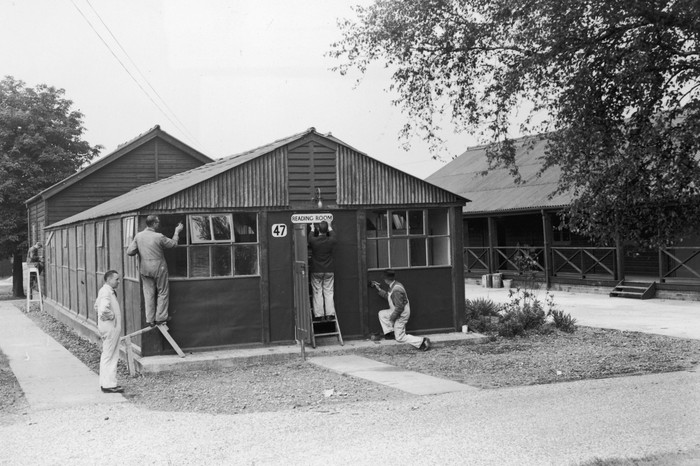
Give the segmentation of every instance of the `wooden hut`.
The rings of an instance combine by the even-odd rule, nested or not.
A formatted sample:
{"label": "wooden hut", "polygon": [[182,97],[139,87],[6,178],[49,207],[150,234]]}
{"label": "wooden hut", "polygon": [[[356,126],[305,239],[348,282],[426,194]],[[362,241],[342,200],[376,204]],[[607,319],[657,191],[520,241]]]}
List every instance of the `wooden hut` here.
{"label": "wooden hut", "polygon": [[211,159],[165,132],[158,125],[124,144],[114,151],[97,160],[70,176],[34,196],[26,201],[28,216],[28,234],[29,244],[44,240],[44,226],[57,222],[127,192],[136,187],[209,163]]}
{"label": "wooden hut", "polygon": [[[619,244],[609,247],[596,246],[587,239],[560,227],[559,212],[573,200],[570,194],[550,195],[555,191],[561,171],[556,167],[551,167],[538,177],[547,140],[537,137],[520,139],[517,146],[516,163],[522,176],[523,184],[516,184],[508,169],[502,168],[489,171],[485,146],[473,147],[428,177],[427,181],[472,200],[463,208],[464,230],[464,264],[466,277],[475,279],[489,273],[501,273],[506,278],[517,279],[521,276],[517,258],[531,257],[534,270],[538,278],[548,286],[563,288],[573,286],[606,289],[612,292],[626,285],[632,288],[648,288],[646,297],[656,295],[662,297],[697,297],[700,290],[700,233],[685,239],[682,245],[651,251],[642,249],[633,244]],[[643,293],[639,290],[629,295],[637,297]]]}
{"label": "wooden hut", "polygon": [[[367,286],[368,280],[380,280],[382,270],[391,266],[408,289],[412,310],[409,330],[416,333],[451,331],[461,322],[464,302],[464,283],[462,271],[461,212],[465,199],[384,164],[356,150],[331,135],[323,135],[311,129],[238,155],[231,156],[141,187],[48,227],[47,304],[94,334],[94,315],[91,307],[78,304],[94,297],[103,272],[112,268],[123,272],[119,297],[126,311],[125,333],[145,326],[136,259],[124,254],[135,233],[144,228],[146,215],[158,214],[163,234],[171,235],[178,221],[186,225],[178,247],[168,251],[171,298],[171,334],[181,347],[192,350],[247,344],[289,343],[295,340],[295,308],[308,301],[307,222],[331,217],[339,243],[336,248],[335,303],[344,338],[363,337],[380,330],[376,313],[387,305]],[[143,335],[136,349],[144,356],[164,353],[171,350],[161,337],[153,332]],[[87,290],[80,291],[81,282],[88,282]]]}

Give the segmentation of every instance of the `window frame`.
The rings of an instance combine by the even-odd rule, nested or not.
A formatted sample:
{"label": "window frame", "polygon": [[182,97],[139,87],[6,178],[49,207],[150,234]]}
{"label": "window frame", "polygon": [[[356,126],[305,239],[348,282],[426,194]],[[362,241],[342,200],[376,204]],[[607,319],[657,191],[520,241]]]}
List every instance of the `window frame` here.
{"label": "window frame", "polygon": [[[386,232],[386,236],[371,236],[366,225],[365,236],[367,243],[366,251],[367,270],[379,270],[387,268],[404,269],[451,267],[453,259],[452,255],[453,242],[450,235],[451,223],[450,209],[437,207],[413,208],[408,208],[372,210],[367,212],[371,217],[373,227],[376,219],[383,218],[387,220],[387,230],[370,230]],[[444,233],[431,233],[431,211],[444,211]],[[435,263],[432,250],[433,246],[443,239],[446,243],[446,263]],[[411,217],[415,218],[418,211],[422,212],[420,229],[422,233],[412,232],[411,223]],[[404,251],[400,260],[395,257],[397,251]],[[373,253],[377,255],[377,261],[371,261],[369,257]],[[417,249],[422,249],[423,254],[417,255]]]}
{"label": "window frame", "polygon": [[[205,212],[188,214],[186,220],[187,225],[184,243],[175,248],[175,254],[180,255],[180,260],[185,259],[185,275],[178,274],[177,264],[174,271],[170,271],[170,278],[177,281],[194,280],[214,280],[259,277],[261,276],[260,261],[260,242],[261,236],[259,211],[231,211],[229,212],[217,212],[213,213]],[[209,216],[210,237],[214,238],[213,223],[213,217],[221,216],[227,218],[230,226],[231,238],[226,240],[193,240],[193,236],[191,231],[192,217]],[[235,219],[237,214],[253,215],[255,219],[254,231],[255,241],[236,242],[236,223]],[[193,250],[206,248],[208,255],[207,264],[208,268],[207,275],[193,276]],[[242,274],[237,272],[241,269],[236,265],[237,251],[245,249],[254,251],[254,259],[246,265],[251,265],[254,270],[254,274]],[[216,275],[215,250],[222,247],[228,247],[230,252],[228,271],[228,275]],[[247,222],[245,226],[252,227]]]}

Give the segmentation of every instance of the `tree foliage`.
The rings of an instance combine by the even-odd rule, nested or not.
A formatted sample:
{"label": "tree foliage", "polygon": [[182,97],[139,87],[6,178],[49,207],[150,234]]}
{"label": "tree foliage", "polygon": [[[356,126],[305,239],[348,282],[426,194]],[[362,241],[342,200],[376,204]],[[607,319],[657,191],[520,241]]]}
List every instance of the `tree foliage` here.
{"label": "tree foliage", "polygon": [[73,102],[63,97],[66,91],[41,84],[32,89],[19,80],[7,75],[0,83],[0,213],[0,257],[23,256],[27,246],[27,214],[25,201],[47,188],[77,171],[83,164],[89,161],[99,153],[100,146],[91,146],[82,139],[83,132],[82,113],[72,109]]}
{"label": "tree foliage", "polygon": [[408,116],[403,136],[419,133],[439,147],[439,115],[448,115],[457,130],[477,132],[489,145],[488,155],[491,167],[508,166],[519,183],[515,151],[517,143],[512,136],[514,115],[521,119],[518,132],[547,138],[548,144],[542,167],[559,166],[563,172],[557,191],[573,193],[575,200],[565,213],[572,230],[607,244],[618,238],[649,246],[668,245],[700,224],[700,100],[700,1],[691,0],[377,0],[370,7],[356,7],[357,19],[340,22],[343,38],[332,46],[331,55],[339,59],[338,71],[344,74],[354,69],[364,73],[372,62],[382,61],[393,71],[391,87],[397,94],[396,102]]}

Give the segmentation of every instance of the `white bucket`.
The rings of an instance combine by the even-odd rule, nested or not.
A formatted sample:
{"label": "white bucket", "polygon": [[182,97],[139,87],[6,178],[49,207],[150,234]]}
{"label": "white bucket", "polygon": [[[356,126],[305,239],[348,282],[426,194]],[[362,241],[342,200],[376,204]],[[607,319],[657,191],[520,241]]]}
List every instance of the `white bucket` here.
{"label": "white bucket", "polygon": [[503,279],[503,285],[505,289],[510,289],[512,285],[512,279]]}

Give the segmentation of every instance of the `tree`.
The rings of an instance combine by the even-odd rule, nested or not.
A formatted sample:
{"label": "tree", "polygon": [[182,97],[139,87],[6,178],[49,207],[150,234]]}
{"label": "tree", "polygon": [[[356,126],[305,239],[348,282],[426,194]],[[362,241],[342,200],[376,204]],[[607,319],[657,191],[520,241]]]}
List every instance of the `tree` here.
{"label": "tree", "polygon": [[477,132],[489,146],[487,153],[491,167],[506,166],[520,183],[515,156],[516,143],[512,134],[513,118],[519,111],[522,119],[518,129],[521,134],[538,135],[548,141],[542,169],[557,165],[563,169],[557,192],[571,192],[576,200],[561,213],[572,230],[605,245],[619,239],[650,247],[674,244],[700,224],[700,2],[693,0],[377,0],[370,7],[356,7],[357,19],[340,22],[343,38],[332,46],[330,54],[341,61],[336,69],[343,75],[354,69],[364,73],[372,62],[382,61],[393,71],[391,88],[409,120],[402,131],[404,137],[417,132],[439,147],[439,115],[448,115],[456,129]]}
{"label": "tree", "polygon": [[0,84],[0,257],[13,257],[13,294],[18,297],[23,296],[23,278],[21,265],[27,252],[27,215],[25,201],[45,189],[77,171],[81,166],[99,154],[100,146],[91,146],[81,138],[84,131],[82,123],[83,113],[71,109],[73,102],[64,98],[65,91],[41,84],[34,88],[26,87],[24,82],[7,75]]}

